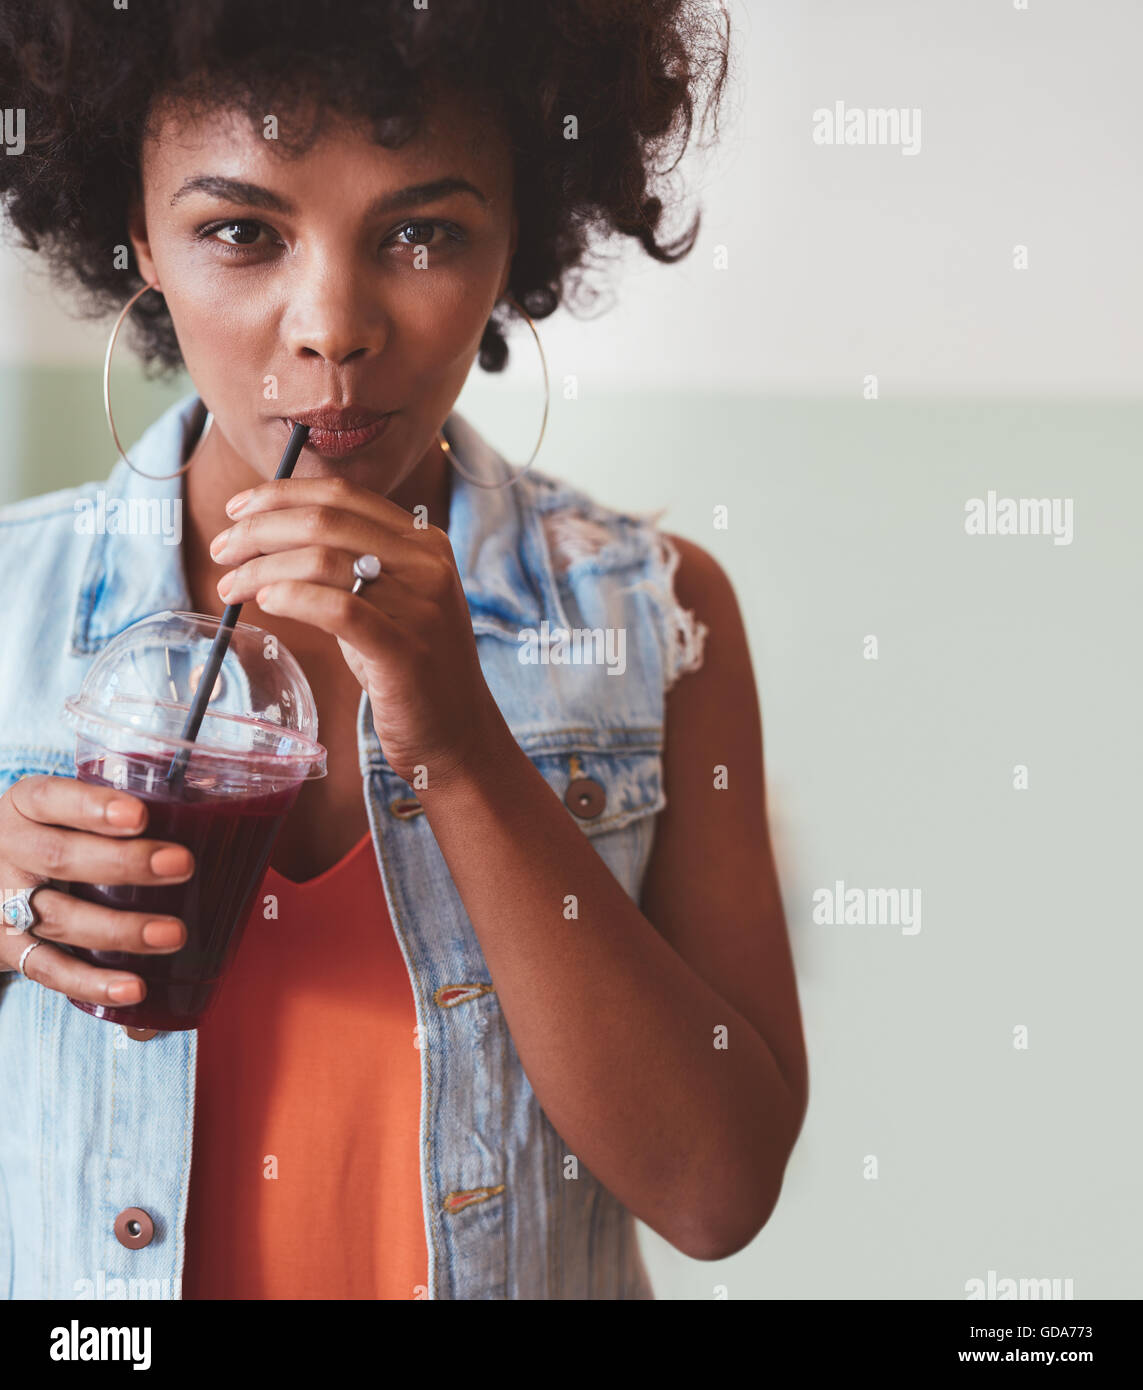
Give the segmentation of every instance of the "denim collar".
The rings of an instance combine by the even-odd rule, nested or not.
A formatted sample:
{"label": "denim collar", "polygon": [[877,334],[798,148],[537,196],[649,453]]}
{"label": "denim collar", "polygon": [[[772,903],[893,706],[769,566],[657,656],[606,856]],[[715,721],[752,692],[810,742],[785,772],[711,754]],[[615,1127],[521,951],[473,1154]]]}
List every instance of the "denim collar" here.
{"label": "denim collar", "polygon": [[[453,469],[448,533],[475,628],[516,642],[521,627],[538,627],[544,615],[561,620],[563,611],[538,512],[521,494],[532,485],[532,470],[516,484],[494,489],[477,487]],[[70,655],[92,654],[133,623],[164,609],[186,611],[192,607],[183,569],[183,546],[169,543],[161,533],[134,534],[102,528],[93,535],[82,578],[72,631]],[[127,451],[135,466],[151,474],[171,473],[183,463],[186,446],[200,434],[206,408],[194,392],[168,408]],[[123,513],[130,517],[132,498],[138,508],[157,498],[167,514],[174,500],[182,500],[183,476],[160,480],[142,477],[120,458],[104,486],[108,501],[124,499]],[[442,430],[468,472],[492,481],[507,475],[508,464],[458,412],[451,413]]]}

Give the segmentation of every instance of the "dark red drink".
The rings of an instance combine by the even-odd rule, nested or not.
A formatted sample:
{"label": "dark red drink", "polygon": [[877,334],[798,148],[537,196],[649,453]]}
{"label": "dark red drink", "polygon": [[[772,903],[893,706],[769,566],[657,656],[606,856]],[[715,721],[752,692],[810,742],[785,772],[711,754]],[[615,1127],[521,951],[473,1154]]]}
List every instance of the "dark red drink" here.
{"label": "dark red drink", "polygon": [[[117,909],[180,918],[187,928],[187,943],[176,952],[154,955],[69,948],[75,955],[94,965],[137,973],[146,981],[146,997],[139,1004],[114,1006],[71,1000],[78,1008],[101,1019],[135,1027],[174,1031],[197,1028],[208,1009],[216,988],[239,945],[242,932],[266,872],[274,841],[300,790],[301,782],[274,784],[274,790],[253,794],[221,794],[188,778],[174,800],[167,795],[165,777],[171,757],[132,752],[125,756],[133,769],[129,793],[146,803],[149,815],[141,836],[183,845],[194,855],[195,871],[187,881],[164,886],[71,884],[68,891],[78,899]],[[106,785],[99,758],[77,763],[78,780]]]}

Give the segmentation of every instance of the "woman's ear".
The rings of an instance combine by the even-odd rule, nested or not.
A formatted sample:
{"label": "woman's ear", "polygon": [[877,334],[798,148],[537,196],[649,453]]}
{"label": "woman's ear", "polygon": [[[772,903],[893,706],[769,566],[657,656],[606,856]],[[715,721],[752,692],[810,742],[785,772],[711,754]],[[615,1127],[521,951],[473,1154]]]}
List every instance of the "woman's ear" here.
{"label": "woman's ear", "polygon": [[128,209],[128,234],[134,251],[136,264],[144,280],[157,287],[157,271],[151,255],[147,231],[145,210],[141,198],[132,197]]}

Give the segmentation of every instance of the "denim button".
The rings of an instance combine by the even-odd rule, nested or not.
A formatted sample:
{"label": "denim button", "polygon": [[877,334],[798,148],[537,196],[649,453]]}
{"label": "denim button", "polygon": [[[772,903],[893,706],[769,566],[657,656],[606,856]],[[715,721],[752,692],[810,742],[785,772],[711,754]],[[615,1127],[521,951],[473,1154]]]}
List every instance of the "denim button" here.
{"label": "denim button", "polygon": [[565,803],[576,816],[585,819],[594,818],[602,812],[606,803],[606,791],[600,783],[591,778],[577,778],[570,783],[564,797]]}
{"label": "denim button", "polygon": [[126,1025],[122,1025],[124,1031],[130,1039],[141,1041],[146,1041],[156,1036],[159,1030],[133,1027]]}
{"label": "denim button", "polygon": [[114,1222],[114,1232],[120,1243],[128,1248],[135,1249],[144,1247],[152,1240],[154,1233],[154,1222],[146,1211],[140,1208],[130,1207],[121,1211]]}

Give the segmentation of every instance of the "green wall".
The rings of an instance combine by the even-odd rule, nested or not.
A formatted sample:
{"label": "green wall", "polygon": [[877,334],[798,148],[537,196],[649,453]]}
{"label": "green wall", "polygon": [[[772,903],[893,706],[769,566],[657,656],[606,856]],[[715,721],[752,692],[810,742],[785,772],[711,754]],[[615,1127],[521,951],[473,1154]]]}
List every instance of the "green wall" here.
{"label": "green wall", "polygon": [[[0,415],[7,432],[0,469],[0,504],[107,476],[117,458],[103,410],[101,368],[77,365],[46,368],[8,366],[0,369]],[[115,373],[113,403],[117,427],[126,448],[168,404],[193,389],[185,374],[166,385],[144,382],[141,376],[124,371]]]}

